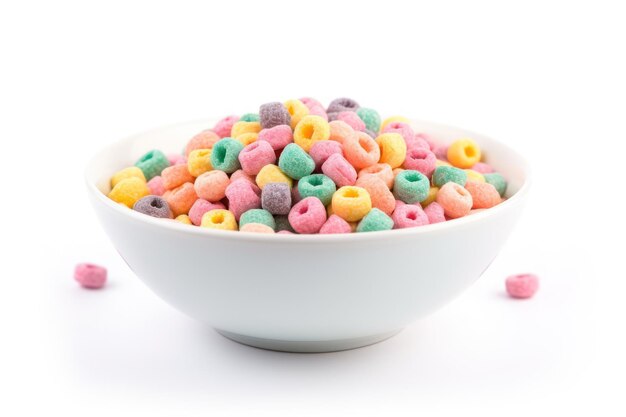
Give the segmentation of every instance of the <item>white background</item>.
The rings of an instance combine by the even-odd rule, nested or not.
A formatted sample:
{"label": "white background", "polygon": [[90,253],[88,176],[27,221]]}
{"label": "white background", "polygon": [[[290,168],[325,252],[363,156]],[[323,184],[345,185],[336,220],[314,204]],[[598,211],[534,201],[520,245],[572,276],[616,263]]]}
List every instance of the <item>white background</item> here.
{"label": "white background", "polygon": [[[0,284],[0,414],[9,416],[60,413],[65,416],[287,415],[508,415],[623,415],[626,302],[624,185],[626,66],[623,59],[626,31],[620,2],[460,2],[432,1],[408,6],[408,2],[387,0],[378,2],[210,2],[3,2],[0,6],[0,156],[2,268]],[[144,129],[185,120],[253,111],[262,103],[309,95],[327,101],[347,95],[385,115],[398,114],[467,127],[507,142],[528,156],[534,166],[535,186],[525,215],[498,259],[478,283],[455,302],[384,343],[355,351],[318,355],[300,355],[261,351],[232,343],[167,306],[142,285],[119,259],[88,206],[81,176],[86,158],[105,144]],[[72,280],[73,265],[84,260],[107,265],[111,281],[104,291],[82,291]],[[533,300],[509,300],[502,291],[505,275],[525,271],[540,273],[542,289]]]}

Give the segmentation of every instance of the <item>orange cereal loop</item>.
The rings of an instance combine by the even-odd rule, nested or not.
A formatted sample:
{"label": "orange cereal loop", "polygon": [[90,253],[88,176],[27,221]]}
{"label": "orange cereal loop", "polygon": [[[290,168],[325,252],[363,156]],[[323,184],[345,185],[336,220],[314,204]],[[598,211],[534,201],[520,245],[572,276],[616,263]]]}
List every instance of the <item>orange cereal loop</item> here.
{"label": "orange cereal loop", "polygon": [[392,123],[394,123],[398,122],[410,124],[410,120],[404,117],[400,116],[392,116],[387,118],[381,123],[380,127],[379,132],[383,132],[386,126]]}
{"label": "orange cereal loop", "polygon": [[429,190],[428,194],[425,200],[420,203],[422,206],[424,208],[436,200],[436,197],[439,190],[439,188],[435,186],[431,186]]}
{"label": "orange cereal loop", "polygon": [[343,143],[343,151],[346,159],[357,169],[365,168],[376,164],[380,158],[380,147],[374,139],[365,132],[358,131],[350,138],[346,139]]}
{"label": "orange cereal loop", "polygon": [[392,170],[393,176],[395,180],[395,178],[399,173],[400,173],[404,171],[404,169],[402,168],[396,168]]}
{"label": "orange cereal loop", "polygon": [[231,130],[231,138],[237,139],[241,135],[247,133],[258,133],[262,130],[261,123],[252,121],[250,122],[243,121],[239,121],[234,124]]}
{"label": "orange cereal loop", "polygon": [[163,195],[173,213],[174,217],[178,217],[182,214],[187,214],[194,203],[198,198],[192,183],[188,182],[174,189]]}
{"label": "orange cereal loop", "polygon": [[150,192],[145,180],[137,177],[129,177],[118,182],[108,195],[108,197],[114,201],[125,205],[131,209],[135,203],[142,198],[150,194]]}
{"label": "orange cereal loop", "polygon": [[220,137],[213,131],[208,129],[199,133],[190,139],[186,146],[185,151],[185,156],[189,156],[191,152],[197,149],[211,149],[216,142],[220,140]]}
{"label": "orange cereal loop", "polygon": [[163,184],[166,190],[170,190],[175,188],[187,182],[194,182],[194,176],[191,175],[186,164],[180,164],[178,165],[173,165],[164,169],[161,173]]}
{"label": "orange cereal loop", "polygon": [[240,142],[245,146],[246,146],[252,143],[256,142],[256,141],[258,137],[258,133],[254,132],[247,132],[249,133],[244,133],[237,136],[235,139]]}
{"label": "orange cereal loop", "polygon": [[363,188],[355,186],[344,186],[337,190],[333,195],[331,204],[332,204],[333,213],[349,222],[355,222],[361,220],[372,209],[372,203],[369,193]]}
{"label": "orange cereal loop", "polygon": [[330,128],[328,122],[319,116],[313,115],[307,115],[302,118],[296,126],[293,135],[295,144],[299,145],[305,152],[309,152],[310,148],[316,143],[320,141],[328,140],[330,136]]}
{"label": "orange cereal loop", "polygon": [[471,180],[466,183],[465,187],[472,197],[473,201],[472,209],[487,209],[499,204],[502,200],[496,188],[491,184],[485,182],[471,181]]}
{"label": "orange cereal loop", "polygon": [[383,133],[376,138],[376,142],[379,144],[381,154],[379,162],[389,164],[393,169],[401,166],[405,160],[407,151],[406,144],[402,136],[397,133]]}
{"label": "orange cereal loop", "polygon": [[187,165],[188,170],[191,175],[195,177],[199,176],[203,173],[209,171],[213,169],[211,162],[211,157],[212,149],[199,149],[192,151],[189,155]]}
{"label": "orange cereal loop", "polygon": [[460,185],[454,182],[448,182],[441,187],[436,197],[436,201],[444,210],[445,216],[452,218],[458,218],[469,214],[473,204],[473,199],[469,191]]}
{"label": "orange cereal loop", "polygon": [[394,176],[391,166],[387,164],[383,163],[379,163],[360,170],[358,176],[359,179],[366,176],[373,175],[378,177],[382,179],[390,190],[393,186]]}
{"label": "orange cereal loop", "polygon": [[329,127],[330,131],[329,140],[333,140],[342,144],[348,139],[354,137],[355,133],[354,129],[349,125],[343,121],[339,120],[334,120],[329,123]]}
{"label": "orange cereal loop", "polygon": [[146,182],[146,179],[141,169],[135,166],[131,166],[133,167],[128,167],[121,170],[115,173],[111,178],[111,187],[114,187],[121,181],[128,178],[135,177],[140,179],[144,182]]}
{"label": "orange cereal loop", "polygon": [[365,189],[370,195],[372,207],[377,208],[389,216],[393,213],[396,203],[395,197],[382,179],[376,176],[370,175],[361,178],[357,180],[356,185]]}
{"label": "orange cereal loop", "polygon": [[291,128],[294,129],[301,120],[305,116],[309,115],[309,111],[308,107],[299,100],[295,99],[293,100],[289,100],[284,103],[285,107],[289,113],[291,118]]}
{"label": "orange cereal loop", "polygon": [[481,151],[477,144],[472,139],[460,139],[455,141],[448,147],[447,156],[448,161],[454,166],[463,169],[470,168],[477,163],[480,162],[481,156]]}

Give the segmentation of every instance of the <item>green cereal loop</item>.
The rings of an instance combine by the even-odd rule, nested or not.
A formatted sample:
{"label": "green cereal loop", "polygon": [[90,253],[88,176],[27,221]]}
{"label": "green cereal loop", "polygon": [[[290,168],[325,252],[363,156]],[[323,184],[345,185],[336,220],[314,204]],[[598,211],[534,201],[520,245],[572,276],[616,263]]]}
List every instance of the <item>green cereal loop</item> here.
{"label": "green cereal loop", "polygon": [[287,175],[292,178],[298,180],[312,173],[315,168],[315,161],[306,153],[302,147],[294,143],[290,143],[285,147],[280,156],[278,164],[279,168]]}
{"label": "green cereal loop", "polygon": [[239,154],[244,147],[242,143],[232,138],[226,137],[215,143],[212,150],[210,158],[211,164],[214,169],[218,169],[230,174],[239,169],[241,166],[238,158]]}
{"label": "green cereal loop", "polygon": [[246,113],[240,117],[239,121],[252,122],[258,122],[260,121],[260,117],[259,114],[255,113]]}
{"label": "green cereal loop", "polygon": [[378,132],[380,128],[381,122],[381,118],[377,111],[373,109],[361,107],[355,111],[359,117],[365,124],[367,129],[373,132]]}
{"label": "green cereal loop", "polygon": [[454,182],[462,186],[465,186],[467,179],[467,173],[463,170],[455,167],[447,166],[440,166],[435,169],[433,176],[433,182],[436,187],[441,187],[448,182]]}
{"label": "green cereal loop", "polygon": [[486,182],[494,186],[500,195],[502,198],[506,191],[508,185],[505,179],[501,174],[497,173],[488,173],[483,175]]}
{"label": "green cereal loop", "polygon": [[240,228],[246,224],[251,223],[258,223],[266,225],[270,227],[274,230],[276,230],[276,223],[272,215],[269,211],[262,209],[252,209],[243,213],[240,218],[239,223]]}
{"label": "green cereal loop", "polygon": [[142,156],[135,164],[135,166],[141,169],[147,181],[161,174],[162,170],[170,166],[169,161],[164,153],[159,150],[151,150]]}
{"label": "green cereal loop", "polygon": [[377,208],[373,208],[359,223],[356,230],[358,232],[372,232],[377,231],[390,230],[393,228],[394,224],[393,220],[386,214]]}
{"label": "green cereal loop", "polygon": [[329,177],[323,174],[312,174],[314,175],[309,175],[300,179],[298,183],[298,192],[302,198],[311,197],[317,197],[326,207],[332,202],[332,197],[336,190],[336,185]]}
{"label": "green cereal loop", "polygon": [[393,194],[396,199],[408,204],[418,203],[424,201],[428,196],[430,188],[430,183],[427,177],[418,171],[414,170],[404,170],[396,175],[393,188]]}

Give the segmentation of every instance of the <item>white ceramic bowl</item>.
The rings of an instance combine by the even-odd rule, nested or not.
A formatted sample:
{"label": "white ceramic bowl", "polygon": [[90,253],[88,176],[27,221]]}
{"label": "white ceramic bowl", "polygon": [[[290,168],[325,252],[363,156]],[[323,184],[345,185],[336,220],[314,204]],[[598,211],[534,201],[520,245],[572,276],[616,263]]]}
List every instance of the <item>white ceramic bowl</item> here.
{"label": "white ceramic bowl", "polygon": [[120,254],[140,279],[161,298],[182,312],[212,326],[224,336],[246,344],[269,349],[308,352],[342,350],[371,344],[391,336],[413,321],[437,309],[457,296],[480,277],[496,256],[520,215],[529,187],[529,169],[523,158],[508,147],[482,135],[456,128],[417,121],[413,123],[416,130],[444,142],[470,136],[481,146],[487,161],[508,179],[508,200],[491,209],[448,222],[409,229],[346,235],[273,235],[209,230],[151,217],[135,212],[108,199],[109,179],[114,172],[132,164],[146,151],[157,148],[167,152],[179,152],[189,138],[213,124],[206,121],[197,121],[156,129],[124,139],[103,149],[90,162],[86,170],[88,193],[101,223]]}

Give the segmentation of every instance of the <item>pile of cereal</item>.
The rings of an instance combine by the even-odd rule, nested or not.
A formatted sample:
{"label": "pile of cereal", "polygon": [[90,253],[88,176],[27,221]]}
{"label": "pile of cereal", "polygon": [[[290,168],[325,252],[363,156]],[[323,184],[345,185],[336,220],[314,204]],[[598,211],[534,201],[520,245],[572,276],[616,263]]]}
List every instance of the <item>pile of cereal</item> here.
{"label": "pile of cereal", "polygon": [[145,214],[206,228],[266,233],[324,234],[377,231],[422,226],[466,216],[474,211],[491,208],[501,202],[507,186],[504,177],[481,160],[481,149],[470,139],[458,139],[448,146],[436,145],[427,135],[413,130],[408,120],[402,117],[391,117],[383,121],[375,110],[359,106],[357,102],[348,98],[334,99],[326,109],[313,98],[261,104],[259,112],[223,118],[211,129],[204,130],[189,140],[182,155],[166,155],[158,150],[150,150],[132,166],[119,171],[111,179],[110,199]]}

